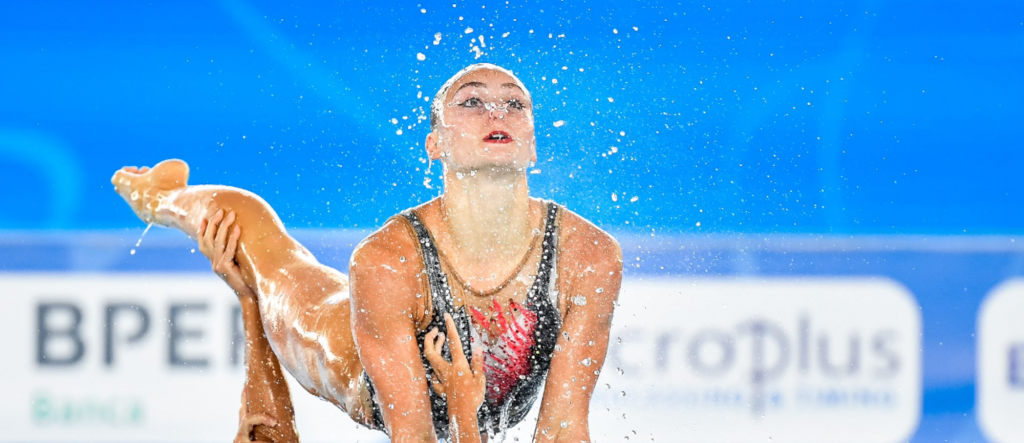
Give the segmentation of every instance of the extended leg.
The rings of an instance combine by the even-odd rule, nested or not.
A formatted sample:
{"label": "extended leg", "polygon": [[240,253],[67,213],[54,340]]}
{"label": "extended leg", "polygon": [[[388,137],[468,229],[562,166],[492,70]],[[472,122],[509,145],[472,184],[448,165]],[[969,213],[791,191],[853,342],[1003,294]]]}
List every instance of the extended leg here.
{"label": "extended leg", "polygon": [[180,160],[167,160],[149,169],[125,168],[116,172],[112,180],[118,193],[125,199],[140,218],[147,222],[178,229],[195,240],[202,222],[219,210],[235,212],[238,225],[243,227],[237,258],[247,284],[262,291],[262,283],[272,283],[280,277],[283,269],[299,266],[319,265],[306,249],[287,234],[278,216],[263,199],[253,193],[237,188],[209,185],[187,186],[188,166]]}
{"label": "extended leg", "polygon": [[[112,180],[117,190],[143,221],[177,229],[196,239],[203,222],[219,210],[235,212],[235,225],[242,228],[235,257],[246,286],[255,292],[257,308],[245,316],[247,341],[254,344],[252,356],[260,349],[276,359],[309,391],[336,404],[352,414],[356,411],[352,406],[360,402],[359,376],[362,371],[350,329],[347,277],[335,270],[319,264],[307,250],[287,234],[280,220],[267,203],[254,194],[240,189],[223,186],[187,186],[188,168],[184,162],[170,159],[149,169],[126,168],[117,172]],[[250,404],[257,398],[274,399],[274,392],[258,389],[262,385],[285,383],[272,372],[265,381],[252,376],[252,371],[269,360],[251,357],[250,379],[245,391]]]}

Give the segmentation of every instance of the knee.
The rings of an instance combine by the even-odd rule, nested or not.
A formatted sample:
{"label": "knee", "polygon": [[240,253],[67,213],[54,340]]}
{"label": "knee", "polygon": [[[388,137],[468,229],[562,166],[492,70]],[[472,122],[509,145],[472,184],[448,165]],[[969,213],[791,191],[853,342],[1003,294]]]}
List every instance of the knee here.
{"label": "knee", "polygon": [[212,198],[214,210],[234,211],[240,219],[244,218],[255,217],[257,220],[262,219],[269,215],[276,220],[276,215],[267,202],[257,195],[251,192],[242,189],[226,187],[218,190],[212,194]]}

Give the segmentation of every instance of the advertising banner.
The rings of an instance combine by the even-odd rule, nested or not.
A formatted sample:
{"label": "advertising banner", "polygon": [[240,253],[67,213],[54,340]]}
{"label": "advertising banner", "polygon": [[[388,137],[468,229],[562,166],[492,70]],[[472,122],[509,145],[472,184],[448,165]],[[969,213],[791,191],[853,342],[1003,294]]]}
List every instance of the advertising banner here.
{"label": "advertising banner", "polygon": [[[5,399],[0,405],[4,428],[0,441],[37,442],[71,441],[148,442],[200,442],[229,441],[236,435],[243,377],[244,354],[241,316],[235,294],[214,275],[205,273],[115,274],[24,273],[0,275],[0,288],[6,309],[0,310],[0,352],[7,359],[0,387]],[[301,437],[305,441],[386,442],[384,434],[361,428],[337,408],[308,394],[293,380],[289,380]]]}
{"label": "advertising banner", "polygon": [[613,342],[594,404],[591,421],[595,433],[619,442],[624,437],[658,441],[735,442],[755,441],[876,443],[906,441],[916,429],[921,411],[921,316],[912,295],[902,286],[887,279],[859,278],[763,278],[717,279],[647,278],[624,285],[614,323]]}
{"label": "advertising banner", "polygon": [[[911,295],[900,284],[877,278],[705,278],[627,278],[619,299],[608,357],[592,402],[591,427],[594,439],[617,442],[624,438],[661,441],[897,442],[907,439],[916,428],[921,410],[920,314]],[[0,333],[15,338],[1,342],[9,376],[0,380],[7,401],[0,407],[6,423],[2,441],[221,441],[234,436],[244,367],[240,314],[233,293],[212,274],[127,274],[22,273],[0,275],[0,288],[6,301],[0,320]],[[385,441],[384,434],[359,428],[342,411],[308,394],[291,380],[297,420],[303,441]],[[504,438],[529,440],[536,418],[528,419]]]}
{"label": "advertising banner", "polygon": [[1024,441],[1024,279],[1013,279],[995,288],[983,303],[978,321],[978,361],[977,402],[979,422],[987,436],[995,442],[1007,443]]}

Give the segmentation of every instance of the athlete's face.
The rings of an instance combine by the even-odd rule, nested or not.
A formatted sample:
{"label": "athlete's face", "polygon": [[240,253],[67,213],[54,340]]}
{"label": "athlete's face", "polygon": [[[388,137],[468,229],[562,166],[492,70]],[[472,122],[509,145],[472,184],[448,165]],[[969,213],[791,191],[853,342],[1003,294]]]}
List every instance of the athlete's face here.
{"label": "athlete's face", "polygon": [[503,72],[490,69],[479,69],[468,73],[453,84],[442,105],[441,121],[436,130],[428,136],[427,143],[428,153],[432,159],[442,158],[450,169],[461,171],[487,168],[520,169],[528,167],[530,162],[536,160],[532,102],[514,78]]}

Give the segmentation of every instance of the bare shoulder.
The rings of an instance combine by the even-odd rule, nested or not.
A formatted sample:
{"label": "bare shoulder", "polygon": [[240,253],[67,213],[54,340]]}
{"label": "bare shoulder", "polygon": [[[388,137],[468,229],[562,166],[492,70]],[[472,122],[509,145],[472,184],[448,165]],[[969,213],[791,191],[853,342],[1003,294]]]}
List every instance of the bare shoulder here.
{"label": "bare shoulder", "polygon": [[417,293],[422,296],[424,284],[422,277],[423,264],[414,232],[408,221],[401,217],[392,217],[382,227],[365,238],[355,249],[350,260],[349,271],[351,286],[351,296],[354,303],[364,307],[387,306],[402,309],[417,305]]}
{"label": "bare shoulder", "polygon": [[583,268],[591,267],[596,270],[621,272],[622,266],[622,258],[621,247],[615,238],[588,220],[567,209],[563,209],[560,216],[559,239],[559,251],[560,259]]}
{"label": "bare shoulder", "polygon": [[407,261],[418,257],[418,245],[415,234],[407,221],[401,217],[392,217],[384,225],[361,241],[354,250],[350,262],[350,272],[361,266],[374,266],[392,261]]}

